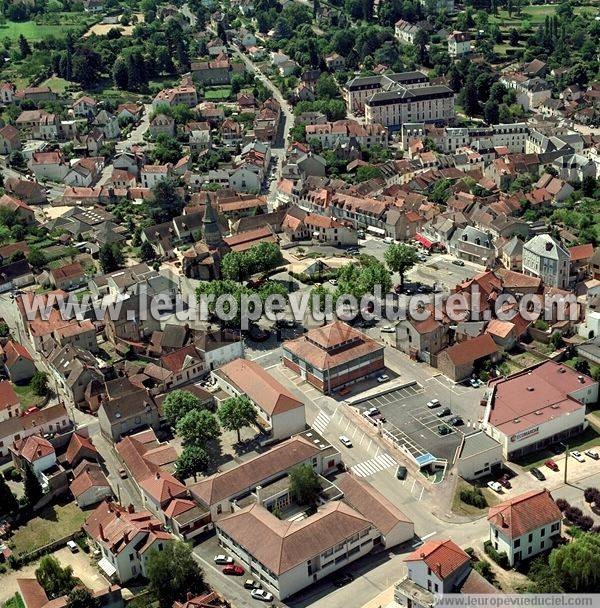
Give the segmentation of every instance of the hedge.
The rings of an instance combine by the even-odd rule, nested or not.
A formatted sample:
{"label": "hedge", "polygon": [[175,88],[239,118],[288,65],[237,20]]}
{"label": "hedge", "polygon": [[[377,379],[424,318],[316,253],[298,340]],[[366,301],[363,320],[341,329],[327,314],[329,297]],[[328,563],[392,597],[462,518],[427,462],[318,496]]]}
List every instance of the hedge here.
{"label": "hedge", "polygon": [[484,550],[487,555],[496,563],[504,569],[508,569],[510,566],[506,552],[500,552],[495,549],[490,540],[484,542]]}
{"label": "hedge", "polygon": [[468,489],[470,488],[465,488],[460,490],[459,496],[461,501],[465,503],[482,509],[488,506],[487,501],[480,488]]}

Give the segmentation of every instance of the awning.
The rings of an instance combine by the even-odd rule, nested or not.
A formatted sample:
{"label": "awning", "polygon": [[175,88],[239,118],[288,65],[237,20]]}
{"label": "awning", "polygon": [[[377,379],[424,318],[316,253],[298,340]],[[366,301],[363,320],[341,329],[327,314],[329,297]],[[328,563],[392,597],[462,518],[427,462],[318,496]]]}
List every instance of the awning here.
{"label": "awning", "polygon": [[116,567],[104,556],[98,563],[98,565],[103,572],[110,578],[117,572]]}
{"label": "awning", "polygon": [[424,246],[425,248],[429,249],[433,246],[433,242],[428,239],[421,234],[420,233],[416,233],[414,239],[418,242]]}

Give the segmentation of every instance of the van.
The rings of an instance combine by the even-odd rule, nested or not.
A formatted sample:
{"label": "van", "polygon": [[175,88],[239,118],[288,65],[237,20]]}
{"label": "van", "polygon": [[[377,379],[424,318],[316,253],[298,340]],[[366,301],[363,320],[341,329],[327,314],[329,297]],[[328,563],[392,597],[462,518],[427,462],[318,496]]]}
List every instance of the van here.
{"label": "van", "polygon": [[77,553],[79,549],[77,544],[72,540],[70,540],[67,542],[67,546],[72,553]]}
{"label": "van", "polygon": [[394,239],[391,237],[385,237],[383,240],[384,243],[387,244],[392,244],[394,243]]}

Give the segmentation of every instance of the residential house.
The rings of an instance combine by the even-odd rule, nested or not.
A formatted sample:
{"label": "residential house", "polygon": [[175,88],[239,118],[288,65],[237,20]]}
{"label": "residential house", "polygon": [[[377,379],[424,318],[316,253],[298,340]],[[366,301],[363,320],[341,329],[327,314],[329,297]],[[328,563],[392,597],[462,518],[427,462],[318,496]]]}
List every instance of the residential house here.
{"label": "residential house", "polygon": [[9,124],[0,128],[0,154],[6,155],[10,155],[12,152],[21,150],[20,131],[11,125]]}
{"label": "residential house", "polygon": [[447,39],[448,53],[451,58],[461,58],[470,54],[471,52],[471,36],[469,32],[455,31],[449,34]]}
{"label": "residential house", "polygon": [[68,291],[80,287],[85,281],[85,271],[79,261],[59,267],[50,270],[50,277],[52,285],[57,289]]}
{"label": "residential house", "polygon": [[533,237],[523,245],[523,255],[522,270],[524,274],[540,278],[546,286],[566,289],[569,283],[570,271],[570,254],[558,241],[548,234],[540,234]]}
{"label": "residential house", "polygon": [[103,108],[95,117],[92,123],[92,125],[100,130],[108,140],[119,139],[120,133],[120,129],[117,117]]}
{"label": "residential house", "polygon": [[150,135],[155,138],[160,134],[164,134],[174,138],[176,131],[176,127],[174,119],[170,116],[160,113],[154,117],[150,123],[149,130]]}
{"label": "residential house", "polygon": [[69,164],[65,159],[61,151],[55,152],[35,152],[28,164],[30,169],[38,180],[46,180],[62,182],[70,169]]}
{"label": "residential house", "polygon": [[79,116],[87,118],[93,117],[96,111],[97,105],[96,100],[89,96],[85,95],[76,100],[72,105],[73,113],[75,116]]}
{"label": "residential house", "polygon": [[21,412],[20,404],[21,405],[20,399],[14,390],[12,382],[7,380],[0,380],[0,422],[16,417],[20,417]]}
{"label": "residential house", "polygon": [[17,197],[5,194],[0,197],[0,208],[4,208],[11,212],[14,216],[16,218],[28,225],[31,225],[35,223],[35,212],[31,207]]}
{"label": "residential house", "polygon": [[489,540],[496,551],[500,553],[505,553],[511,566],[524,560],[529,559],[542,552],[546,552],[554,546],[561,536],[561,524],[563,516],[549,492],[546,488],[532,490],[504,501],[497,505],[490,507],[488,514],[489,532]]}
{"label": "residential house", "polygon": [[31,379],[37,370],[32,356],[25,346],[11,340],[4,345],[4,365],[9,376],[12,382],[18,383]]}
{"label": "residential house", "polygon": [[94,462],[84,462],[78,467],[70,484],[69,488],[77,504],[80,508],[85,509],[109,499],[113,498],[113,492],[109,482],[100,465]]}
{"label": "residential house", "polygon": [[143,188],[153,189],[156,185],[159,182],[170,177],[172,170],[172,165],[169,163],[165,165],[144,165],[141,170],[141,180]]}
{"label": "residential house", "polygon": [[448,345],[448,327],[435,319],[433,314],[429,314],[425,320],[417,321],[416,319],[408,318],[397,323],[395,327],[395,334],[388,334],[393,336],[394,346],[414,359],[432,364],[435,362],[436,355],[444,348]]}
{"label": "residential house", "polygon": [[501,349],[497,346],[492,337],[488,334],[484,334],[474,338],[468,339],[447,348],[438,353],[437,363],[437,367],[442,373],[455,382],[460,382],[475,372],[478,366],[488,359],[493,362],[497,361],[500,357]]}

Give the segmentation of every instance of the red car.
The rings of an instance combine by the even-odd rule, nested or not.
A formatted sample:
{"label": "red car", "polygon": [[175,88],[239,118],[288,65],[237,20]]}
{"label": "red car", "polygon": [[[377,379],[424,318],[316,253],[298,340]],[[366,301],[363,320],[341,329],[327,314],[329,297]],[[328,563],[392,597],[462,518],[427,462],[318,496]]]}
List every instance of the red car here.
{"label": "red car", "polygon": [[558,466],[554,461],[550,459],[545,462],[545,465],[550,469],[554,471],[559,471],[559,467]]}
{"label": "red car", "polygon": [[243,575],[245,571],[244,570],[241,566],[233,564],[232,564],[225,566],[222,571],[224,574],[228,575],[232,575],[239,576]]}

